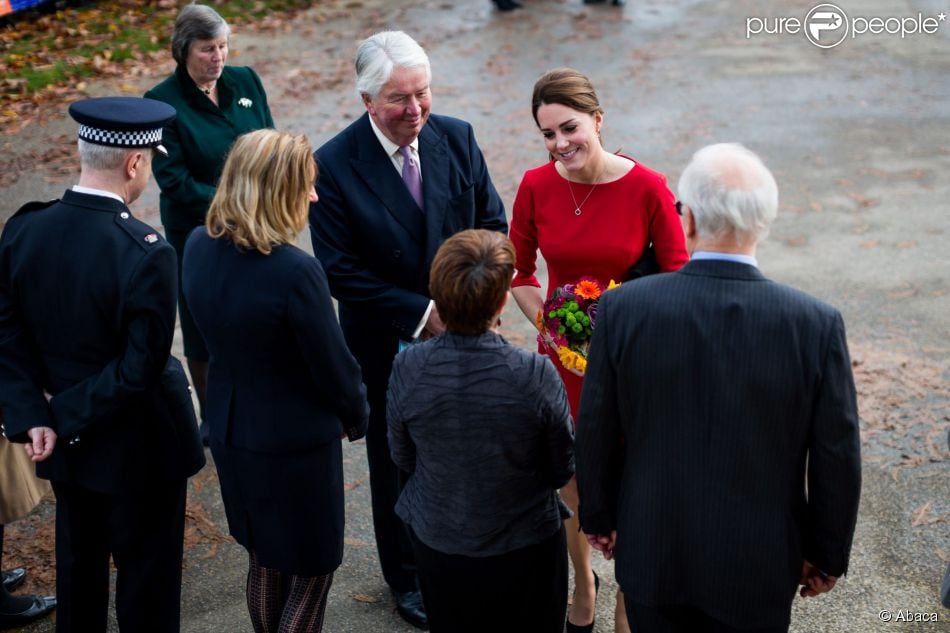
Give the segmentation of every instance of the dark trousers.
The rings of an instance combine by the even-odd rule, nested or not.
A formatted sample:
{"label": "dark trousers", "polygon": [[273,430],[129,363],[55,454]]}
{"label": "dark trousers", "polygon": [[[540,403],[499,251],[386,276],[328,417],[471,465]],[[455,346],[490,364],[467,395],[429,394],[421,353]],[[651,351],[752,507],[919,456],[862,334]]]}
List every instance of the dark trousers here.
{"label": "dark trousers", "polygon": [[404,484],[406,475],[400,471],[392,460],[387,434],[386,405],[386,391],[392,362],[385,367],[364,367],[364,381],[367,387],[370,410],[370,417],[366,439],[374,530],[382,570],[385,581],[395,592],[418,591],[415,557],[406,526],[395,512],[395,506]]}
{"label": "dark trousers", "polygon": [[625,606],[631,630],[637,633],[787,633],[789,625],[774,627],[747,629],[738,629],[716,620],[697,608],[685,605],[666,605],[653,607],[633,602],[625,591]]}
{"label": "dark trousers", "polygon": [[520,633],[530,631],[536,633],[561,633],[564,628],[567,597],[568,570],[565,533],[563,525],[555,534],[539,543],[497,556],[478,557],[444,554],[425,545],[412,534],[422,592],[431,632],[436,633],[482,633],[486,631]]}
{"label": "dark trousers", "polygon": [[57,604],[56,633],[97,633],[106,631],[109,593],[110,554],[117,570],[116,595],[116,612],[120,630],[139,633],[178,633],[180,626],[180,599],[186,481],[172,483],[160,482],[131,493],[105,494],[64,482],[52,482],[57,502],[56,522]]}

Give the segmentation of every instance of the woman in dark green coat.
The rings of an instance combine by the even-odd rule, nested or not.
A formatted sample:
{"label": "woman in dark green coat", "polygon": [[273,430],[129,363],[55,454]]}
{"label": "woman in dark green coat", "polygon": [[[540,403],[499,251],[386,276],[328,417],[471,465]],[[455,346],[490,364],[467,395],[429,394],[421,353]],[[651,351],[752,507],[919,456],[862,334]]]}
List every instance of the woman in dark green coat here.
{"label": "woman in dark green coat", "polygon": [[[146,97],[166,102],[177,110],[177,119],[164,130],[163,143],[169,154],[163,161],[153,161],[153,171],[160,190],[160,212],[167,239],[178,253],[179,271],[186,237],[195,227],[203,226],[228,150],[238,136],[257,129],[274,127],[265,92],[258,75],[249,67],[226,66],[230,29],[222,17],[209,6],[190,4],[182,8],[176,20],[172,40],[172,54],[178,66],[172,75],[146,93]],[[179,294],[179,311],[185,354],[204,420],[208,366],[208,353],[183,296]],[[202,437],[207,442],[206,426],[202,423]]]}

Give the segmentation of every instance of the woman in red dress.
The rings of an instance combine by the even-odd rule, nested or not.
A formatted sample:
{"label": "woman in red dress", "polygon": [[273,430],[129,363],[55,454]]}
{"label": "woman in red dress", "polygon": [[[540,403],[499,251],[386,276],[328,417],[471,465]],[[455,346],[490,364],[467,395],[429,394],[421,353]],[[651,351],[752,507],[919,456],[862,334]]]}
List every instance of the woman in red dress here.
{"label": "woman in red dress", "polygon": [[[561,68],[546,73],[535,83],[531,110],[542,135],[551,160],[525,173],[515,200],[510,235],[516,249],[516,272],[511,291],[524,314],[534,323],[544,301],[535,273],[538,250],[546,261],[549,281],[546,297],[557,287],[590,275],[606,286],[610,280],[620,281],[652,242],[661,272],[678,270],[688,259],[684,236],[675,205],[664,176],[626,156],[605,151],[599,134],[605,117],[590,80],[575,69]],[[597,584],[591,565],[591,550],[577,523],[577,482],[572,481],[561,489],[561,496],[576,514],[567,524],[568,547],[575,574],[574,600],[568,614],[567,633],[592,631]],[[581,393],[582,377],[563,367],[552,351],[543,345],[539,351],[550,355],[565,384],[575,424]],[[617,631],[628,631],[622,597],[618,592],[617,611]]]}

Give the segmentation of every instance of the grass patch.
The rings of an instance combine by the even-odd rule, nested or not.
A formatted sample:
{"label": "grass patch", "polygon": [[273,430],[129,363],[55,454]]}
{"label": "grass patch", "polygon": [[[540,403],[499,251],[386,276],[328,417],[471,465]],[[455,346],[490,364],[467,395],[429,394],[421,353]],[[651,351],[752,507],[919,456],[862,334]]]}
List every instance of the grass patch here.
{"label": "grass patch", "polygon": [[72,65],[60,61],[48,66],[24,69],[20,78],[24,80],[22,93],[29,94],[54,86],[60,85],[68,78],[84,78],[94,74],[93,70],[82,65]]}
{"label": "grass patch", "polygon": [[[132,0],[105,0],[74,6],[44,5],[43,10],[8,16],[0,23],[0,111],[11,102],[32,98],[53,86],[74,85],[83,79],[98,75],[120,76],[133,64],[153,64],[157,56],[169,50],[172,30],[179,9],[187,1],[151,0],[144,2]],[[207,0],[232,26],[309,8],[316,0]]]}

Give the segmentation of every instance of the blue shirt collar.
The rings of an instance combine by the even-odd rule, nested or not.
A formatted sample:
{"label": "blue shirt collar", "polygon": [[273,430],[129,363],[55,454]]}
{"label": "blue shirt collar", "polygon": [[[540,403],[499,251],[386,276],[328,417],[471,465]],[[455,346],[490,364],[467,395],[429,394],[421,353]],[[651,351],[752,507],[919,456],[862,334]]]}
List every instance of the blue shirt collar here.
{"label": "blue shirt collar", "polygon": [[729,261],[746,264],[758,268],[757,260],[754,256],[742,254],[704,251],[698,251],[693,253],[690,257],[691,261],[706,260],[716,260]]}

